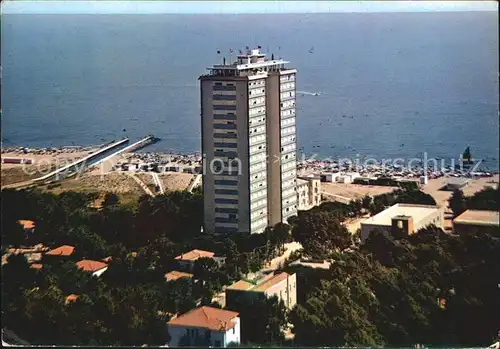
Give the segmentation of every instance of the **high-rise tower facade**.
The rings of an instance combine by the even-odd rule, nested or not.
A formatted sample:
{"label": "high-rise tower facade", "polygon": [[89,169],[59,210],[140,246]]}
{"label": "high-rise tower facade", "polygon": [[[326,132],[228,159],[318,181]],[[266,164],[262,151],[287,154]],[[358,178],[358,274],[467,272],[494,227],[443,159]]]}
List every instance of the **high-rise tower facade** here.
{"label": "high-rise tower facade", "polygon": [[239,232],[260,233],[267,227],[286,220],[297,212],[295,97],[295,82],[296,70],[284,68],[288,62],[280,59],[268,58],[257,49],[238,54],[237,61],[213,66],[209,68],[209,73],[200,77],[202,134],[204,213],[204,230],[211,233],[224,233]]}

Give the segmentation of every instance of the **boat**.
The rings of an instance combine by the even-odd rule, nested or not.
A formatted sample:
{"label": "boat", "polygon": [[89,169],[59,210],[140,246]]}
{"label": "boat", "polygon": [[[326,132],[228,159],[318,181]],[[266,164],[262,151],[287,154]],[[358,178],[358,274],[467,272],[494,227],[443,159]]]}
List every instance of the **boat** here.
{"label": "boat", "polygon": [[463,153],[462,156],[462,163],[465,164],[471,164],[473,163],[470,150],[470,147],[467,147]]}

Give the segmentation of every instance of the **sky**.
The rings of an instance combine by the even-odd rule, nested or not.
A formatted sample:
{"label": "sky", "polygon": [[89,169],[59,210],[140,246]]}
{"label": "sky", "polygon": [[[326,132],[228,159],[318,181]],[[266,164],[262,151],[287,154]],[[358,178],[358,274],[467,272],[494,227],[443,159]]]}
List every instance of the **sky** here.
{"label": "sky", "polygon": [[354,12],[418,12],[441,11],[497,11],[498,3],[494,1],[424,1],[420,0],[392,1],[348,1],[344,0],[336,1],[139,1],[82,1],[78,0],[60,1],[45,0],[41,1],[13,0],[3,0],[1,6],[2,14],[94,14],[98,13],[107,14],[144,14],[161,13],[184,14],[231,14],[254,13],[323,13]]}

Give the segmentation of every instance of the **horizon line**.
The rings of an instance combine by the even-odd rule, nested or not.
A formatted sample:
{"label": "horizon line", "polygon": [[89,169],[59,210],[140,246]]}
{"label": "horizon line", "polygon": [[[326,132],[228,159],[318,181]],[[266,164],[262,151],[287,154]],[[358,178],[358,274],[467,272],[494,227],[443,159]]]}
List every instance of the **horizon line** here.
{"label": "horizon line", "polygon": [[160,1],[145,1],[141,0],[129,1],[59,1],[41,0],[37,1],[21,0],[4,0],[0,6],[2,14],[262,14],[297,14],[302,13],[306,14],[323,13],[398,13],[459,12],[496,12],[499,4],[495,1],[429,1],[423,0],[411,1]]}

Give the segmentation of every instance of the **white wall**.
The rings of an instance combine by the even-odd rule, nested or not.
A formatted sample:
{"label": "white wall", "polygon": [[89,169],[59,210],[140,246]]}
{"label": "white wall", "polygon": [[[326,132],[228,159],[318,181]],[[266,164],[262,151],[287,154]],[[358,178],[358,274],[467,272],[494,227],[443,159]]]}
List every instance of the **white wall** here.
{"label": "white wall", "polygon": [[108,268],[109,267],[105,267],[105,268],[99,270],[93,273],[92,275],[98,277],[104,273]]}
{"label": "white wall", "polygon": [[[210,346],[215,346],[215,342],[219,341],[221,347],[226,347],[230,342],[240,343],[240,321],[239,316],[232,321],[236,322],[234,329],[234,334],[232,328],[225,332],[211,331],[210,340]],[[182,326],[176,325],[168,325],[168,330],[170,337],[169,346],[179,346],[179,343],[186,334],[188,329],[198,329],[198,335],[204,338],[206,330],[205,328],[193,327]]]}
{"label": "white wall", "polygon": [[225,340],[223,343],[224,347],[225,346],[232,342],[236,343],[240,343],[241,340],[240,335],[240,319],[238,316],[235,320],[236,324],[234,328],[234,332],[233,334],[233,329],[229,329],[225,334]]}
{"label": "white wall", "polygon": [[274,285],[266,290],[265,293],[266,297],[270,297],[275,296],[282,300],[287,308],[291,309],[295,306],[297,297],[296,294],[297,290],[296,289],[296,274],[292,274],[286,279]]}

